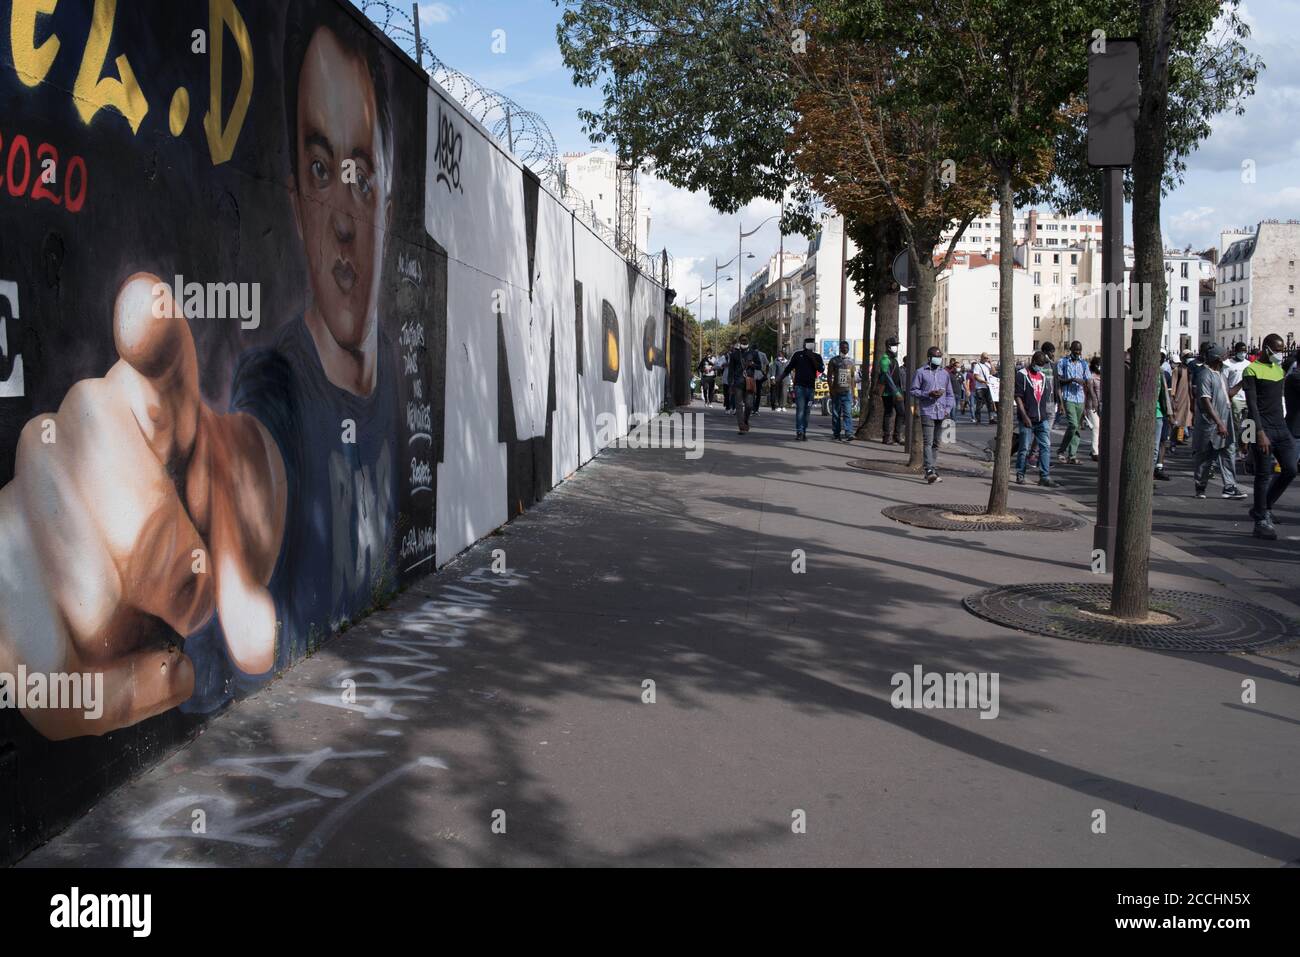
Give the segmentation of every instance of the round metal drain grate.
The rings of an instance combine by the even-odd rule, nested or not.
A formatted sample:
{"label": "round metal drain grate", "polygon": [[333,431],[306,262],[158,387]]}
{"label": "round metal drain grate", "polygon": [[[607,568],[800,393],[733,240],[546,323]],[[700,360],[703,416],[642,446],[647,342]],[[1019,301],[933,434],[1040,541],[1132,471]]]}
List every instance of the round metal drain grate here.
{"label": "round metal drain grate", "polygon": [[[905,461],[890,461],[866,459],[856,459],[845,462],[848,466],[864,471],[888,474],[907,475],[921,478],[923,472],[920,468],[915,469],[908,467]],[[939,470],[940,476],[984,477],[986,473],[968,468],[959,467],[951,468],[942,466]]]}
{"label": "round metal drain grate", "polygon": [[904,524],[927,529],[958,531],[1063,531],[1077,528],[1083,523],[1071,514],[1019,509],[1009,510],[1019,521],[988,517],[974,520],[953,519],[950,515],[981,515],[985,509],[984,505],[962,504],[891,505],[881,511],[884,516]]}
{"label": "round metal drain grate", "polygon": [[963,606],[978,617],[1010,628],[1051,637],[1175,652],[1239,652],[1300,640],[1300,623],[1257,605],[1228,598],[1164,589],[1152,589],[1150,607],[1158,621],[1153,623],[1127,623],[1104,617],[1110,605],[1110,585],[1070,583],[1038,583],[994,588],[964,598]]}

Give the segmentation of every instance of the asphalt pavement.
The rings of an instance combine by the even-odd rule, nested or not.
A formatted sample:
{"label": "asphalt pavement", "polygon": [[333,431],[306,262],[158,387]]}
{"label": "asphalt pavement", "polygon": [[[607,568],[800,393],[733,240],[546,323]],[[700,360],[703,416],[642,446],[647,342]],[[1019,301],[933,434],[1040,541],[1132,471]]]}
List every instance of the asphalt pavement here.
{"label": "asphalt pavement", "polygon": [[[899,525],[880,510],[902,502],[982,503],[987,494],[978,429],[963,427],[943,463],[975,470],[929,487],[916,476],[869,473],[847,465],[854,458],[902,459],[897,448],[829,441],[829,420],[815,415],[808,443],[793,442],[793,414],[763,411],[745,437],[719,408],[697,409],[707,422],[702,458],[669,449],[612,449],[551,493],[542,503],[209,724],[197,739],[112,795],[24,863],[28,865],[1167,865],[1282,865],[1300,861],[1300,658],[1296,654],[1178,655],[1052,639],[999,628],[964,611],[961,598],[999,583],[1090,580],[1091,527],[1065,532],[939,532]],[[1204,593],[1267,597],[1267,588],[1207,560],[1264,555],[1241,530],[1240,505],[1176,494],[1179,479],[1159,492],[1152,584]],[[998,676],[996,708],[897,707],[896,688],[916,670]],[[1064,489],[1014,488],[1013,503],[1086,515],[1090,466],[1059,470]],[[1282,540],[1266,549],[1293,574],[1295,543]]]}

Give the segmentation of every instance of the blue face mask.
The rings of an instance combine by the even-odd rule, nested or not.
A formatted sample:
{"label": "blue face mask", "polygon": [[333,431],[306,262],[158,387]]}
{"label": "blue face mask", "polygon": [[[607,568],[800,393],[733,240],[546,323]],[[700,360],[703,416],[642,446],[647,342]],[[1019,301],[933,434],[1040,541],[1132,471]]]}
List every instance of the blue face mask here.
{"label": "blue face mask", "polygon": [[939,367],[942,363],[942,357],[935,356],[930,358],[930,364],[934,367]]}

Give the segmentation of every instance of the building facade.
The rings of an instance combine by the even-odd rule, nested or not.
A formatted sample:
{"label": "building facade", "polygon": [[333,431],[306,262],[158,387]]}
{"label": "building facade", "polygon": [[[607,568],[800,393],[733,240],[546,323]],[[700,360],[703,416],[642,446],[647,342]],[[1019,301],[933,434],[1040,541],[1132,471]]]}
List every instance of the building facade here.
{"label": "building facade", "polygon": [[[618,173],[616,156],[608,151],[598,149],[585,152],[572,152],[563,154],[562,161],[565,171],[565,189],[576,191],[584,202],[584,208],[575,211],[590,225],[596,226],[602,234],[614,232],[617,224]],[[650,211],[641,201],[639,188],[636,192],[637,204],[635,242],[639,250],[648,250],[651,219]]]}
{"label": "building facade", "polygon": [[[1000,257],[958,252],[952,262],[938,277],[933,306],[934,338],[947,357],[966,362],[986,352],[991,356],[999,354]],[[1031,307],[1033,293],[1029,275],[1024,267],[1017,265],[1012,269],[1013,331],[1013,350],[1019,358],[1032,353],[1033,331]]]}
{"label": "building facade", "polygon": [[1264,220],[1252,231],[1230,231],[1223,234],[1221,241],[1228,243],[1219,260],[1217,271],[1214,336],[1217,343],[1227,349],[1238,340],[1252,348],[1259,346],[1265,336],[1276,332],[1291,348],[1300,336],[1300,324],[1297,320],[1297,287],[1300,283],[1297,261],[1300,257],[1300,221]]}

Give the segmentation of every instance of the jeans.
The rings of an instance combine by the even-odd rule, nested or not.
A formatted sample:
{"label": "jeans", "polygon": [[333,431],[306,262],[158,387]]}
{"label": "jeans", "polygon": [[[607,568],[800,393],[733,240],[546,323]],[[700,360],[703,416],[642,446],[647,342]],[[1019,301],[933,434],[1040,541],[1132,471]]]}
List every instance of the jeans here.
{"label": "jeans", "polygon": [[1160,459],[1161,445],[1163,441],[1165,432],[1165,418],[1161,417],[1157,417],[1155,423],[1155,447],[1153,455],[1153,467],[1159,467]]}
{"label": "jeans", "polygon": [[806,434],[810,407],[813,401],[814,387],[810,386],[796,386],[794,387],[795,407],[796,411],[795,418],[795,432],[800,435]]}
{"label": "jeans", "polygon": [[732,404],[735,409],[739,431],[747,431],[751,407],[748,393],[745,384],[746,379],[742,378],[741,384],[732,386]]}
{"label": "jeans", "polygon": [[938,452],[942,437],[944,420],[939,420],[928,417],[921,417],[923,437],[923,457],[925,472],[931,472],[937,469]]}
{"label": "jeans", "polygon": [[730,412],[733,408],[733,388],[731,384],[727,382],[723,382],[723,393],[724,409]]}
{"label": "jeans", "polygon": [[[1257,443],[1251,446],[1254,469],[1254,507],[1252,511],[1257,520],[1267,510],[1273,507],[1297,474],[1297,449],[1295,439],[1286,427],[1276,428],[1266,426],[1261,428],[1267,435],[1271,444],[1270,454],[1262,454]],[[1278,474],[1273,474],[1272,461],[1275,457],[1280,469]]]}
{"label": "jeans", "polygon": [[1059,451],[1072,458],[1077,456],[1078,449],[1080,442],[1080,429],[1082,421],[1084,406],[1082,402],[1065,401],[1064,406],[1067,419],[1067,425]]}
{"label": "jeans", "polygon": [[971,421],[978,424],[980,420],[980,409],[982,403],[989,411],[990,422],[994,414],[990,388],[984,387],[978,387],[971,395]]}
{"label": "jeans", "polygon": [[841,434],[852,434],[853,430],[852,411],[852,394],[848,391],[841,393],[832,393],[829,402],[832,421],[832,429],[834,437],[838,438]]}
{"label": "jeans", "polygon": [[1091,445],[1092,454],[1096,456],[1100,456],[1100,442],[1101,418],[1098,411],[1094,410],[1085,413],[1085,418],[1091,433]]}
{"label": "jeans", "polygon": [[784,397],[782,393],[783,386],[774,380],[770,382],[769,391],[769,406],[771,410],[776,410],[779,408],[784,408]]}
{"label": "jeans", "polygon": [[904,407],[902,395],[885,396],[882,399],[883,407],[882,440],[888,440],[892,437],[894,442],[901,442],[904,417]]}
{"label": "jeans", "polygon": [[1041,478],[1048,478],[1050,471],[1050,447],[1051,439],[1047,420],[1040,420],[1027,427],[1021,421],[1020,426],[1020,438],[1016,469],[1017,475],[1024,475],[1032,444],[1036,441],[1039,449],[1038,464]]}
{"label": "jeans", "polygon": [[1235,449],[1231,435],[1222,439],[1222,445],[1216,448],[1211,441],[1218,439],[1217,433],[1212,435],[1197,436],[1194,441],[1195,456],[1193,473],[1195,489],[1202,490],[1208,485],[1211,464],[1218,463],[1225,491],[1236,488],[1235,463]]}
{"label": "jeans", "polygon": [[703,377],[703,393],[706,404],[712,404],[715,398],[716,386],[716,377],[710,376]]}

